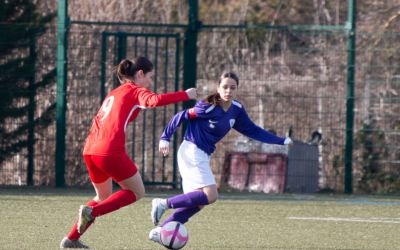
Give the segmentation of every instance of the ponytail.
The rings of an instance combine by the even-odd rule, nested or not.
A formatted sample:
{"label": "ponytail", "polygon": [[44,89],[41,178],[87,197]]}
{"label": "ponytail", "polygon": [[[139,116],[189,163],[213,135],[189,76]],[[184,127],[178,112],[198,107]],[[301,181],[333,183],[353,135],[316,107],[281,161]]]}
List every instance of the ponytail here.
{"label": "ponytail", "polygon": [[219,105],[221,101],[221,97],[220,97],[219,93],[216,92],[216,93],[211,94],[207,96],[204,100],[207,104],[208,103],[214,105]]}
{"label": "ponytail", "polygon": [[123,59],[116,67],[115,72],[121,84],[122,83],[126,81],[132,81],[133,83],[136,73],[140,70],[142,70],[144,74],[145,74],[153,70],[153,65],[147,58],[143,57],[138,57],[133,60],[125,59]]}

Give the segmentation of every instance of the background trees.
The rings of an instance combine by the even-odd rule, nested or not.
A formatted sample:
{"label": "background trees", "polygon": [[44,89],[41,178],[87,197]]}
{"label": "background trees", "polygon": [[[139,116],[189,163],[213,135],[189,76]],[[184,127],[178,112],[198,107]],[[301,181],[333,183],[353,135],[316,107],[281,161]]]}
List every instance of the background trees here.
{"label": "background trees", "polygon": [[[323,136],[320,187],[340,191],[343,181],[343,160],[346,88],[346,32],[341,31],[327,32],[269,29],[214,29],[202,29],[199,34],[198,75],[198,85],[201,96],[210,92],[222,70],[229,69],[237,71],[241,78],[241,95],[248,110],[257,123],[282,134],[292,126],[295,138],[307,140],[311,132],[321,128]],[[400,154],[398,149],[400,128],[399,112],[400,64],[400,8],[396,1],[366,0],[357,2],[357,47],[355,117],[354,178],[355,188],[363,192],[396,191],[398,187]],[[2,92],[0,122],[0,158],[20,152],[28,154],[30,143],[41,130],[43,139],[36,142],[36,150],[41,150],[40,155],[41,168],[44,172],[53,167],[54,159],[47,157],[45,149],[54,149],[54,128],[40,129],[39,125],[47,126],[53,110],[55,51],[56,40],[55,29],[44,29],[51,16],[42,17],[35,13],[39,10],[49,13],[57,11],[55,0],[41,1],[2,1],[1,12],[1,73],[0,77]],[[80,155],[81,145],[90,124],[90,118],[98,107],[98,88],[101,53],[101,31],[122,31],[142,33],[184,33],[183,29],[168,27],[157,28],[144,26],[71,25],[69,37],[68,91],[67,124],[67,137],[67,174],[72,181],[85,172]],[[199,0],[199,19],[206,24],[266,24],[278,26],[293,25],[345,25],[347,18],[347,1],[307,0],[260,0],[254,1],[224,0]],[[72,20],[79,20],[168,24],[187,24],[187,0],[156,1],[152,0],[133,1],[127,0],[86,0],[82,1],[69,1],[69,14]],[[238,136],[234,134],[223,141],[216,154],[214,166],[221,166],[225,152]],[[36,36],[37,45],[47,44],[51,48],[49,55],[35,55],[34,42]],[[40,179],[49,178],[44,183],[52,183],[50,170]],[[23,32],[18,23],[29,23]],[[45,99],[48,103],[39,107],[37,102]],[[32,66],[36,56],[36,74]],[[107,72],[111,72],[113,65],[107,65]],[[25,7],[15,8],[16,3]],[[372,184],[376,180],[380,181],[379,185]],[[108,47],[110,55],[114,48]]]}
{"label": "background trees", "polygon": [[29,154],[34,155],[33,148],[35,141],[35,130],[43,128],[49,125],[54,120],[54,104],[44,110],[41,110],[40,114],[35,113],[35,106],[38,92],[45,90],[51,85],[55,83],[55,65],[48,66],[48,71],[42,74],[37,69],[37,44],[38,38],[46,32],[46,25],[54,18],[53,14],[41,16],[34,1],[28,0],[19,0],[15,1],[1,1],[0,4],[0,169],[3,161],[16,153]]}

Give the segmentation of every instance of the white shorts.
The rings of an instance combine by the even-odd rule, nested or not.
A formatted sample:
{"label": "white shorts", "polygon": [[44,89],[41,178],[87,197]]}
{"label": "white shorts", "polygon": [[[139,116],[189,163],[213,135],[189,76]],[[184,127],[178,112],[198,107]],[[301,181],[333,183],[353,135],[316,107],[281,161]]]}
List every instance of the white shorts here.
{"label": "white shorts", "polygon": [[210,167],[210,156],[191,142],[184,140],[180,146],[177,154],[179,170],[182,178],[182,184],[183,192],[186,193],[191,192],[197,189],[216,184],[215,179]]}

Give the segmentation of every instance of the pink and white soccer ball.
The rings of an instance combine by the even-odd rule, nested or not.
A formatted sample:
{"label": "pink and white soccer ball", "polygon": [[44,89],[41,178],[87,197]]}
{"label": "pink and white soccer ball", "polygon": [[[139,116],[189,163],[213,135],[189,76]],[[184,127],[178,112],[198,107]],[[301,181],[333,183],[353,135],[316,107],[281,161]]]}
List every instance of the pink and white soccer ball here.
{"label": "pink and white soccer ball", "polygon": [[186,228],[182,223],[175,221],[171,221],[164,225],[161,229],[161,241],[163,245],[169,249],[179,249],[183,248],[186,244],[188,240],[188,232]]}

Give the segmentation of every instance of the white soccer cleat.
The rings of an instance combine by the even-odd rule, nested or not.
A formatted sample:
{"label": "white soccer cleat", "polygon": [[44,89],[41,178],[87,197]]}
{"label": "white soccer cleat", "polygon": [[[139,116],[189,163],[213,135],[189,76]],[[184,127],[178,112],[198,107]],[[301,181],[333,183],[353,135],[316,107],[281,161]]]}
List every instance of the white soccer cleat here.
{"label": "white soccer cleat", "polygon": [[79,211],[78,224],[77,231],[81,234],[84,232],[90,222],[91,223],[94,219],[95,218],[91,215],[92,209],[91,207],[85,205],[81,205]]}
{"label": "white soccer cleat", "polygon": [[157,227],[153,229],[152,229],[149,234],[149,240],[153,241],[157,243],[162,244],[161,241],[161,227]]}
{"label": "white soccer cleat", "polygon": [[89,247],[81,242],[80,240],[71,240],[67,238],[69,237],[64,237],[60,244],[60,248],[62,249],[69,248],[73,248],[88,249]]}
{"label": "white soccer cleat", "polygon": [[154,224],[154,225],[158,225],[160,220],[162,216],[165,212],[168,209],[166,200],[164,199],[157,198],[152,200],[152,204],[151,217]]}

